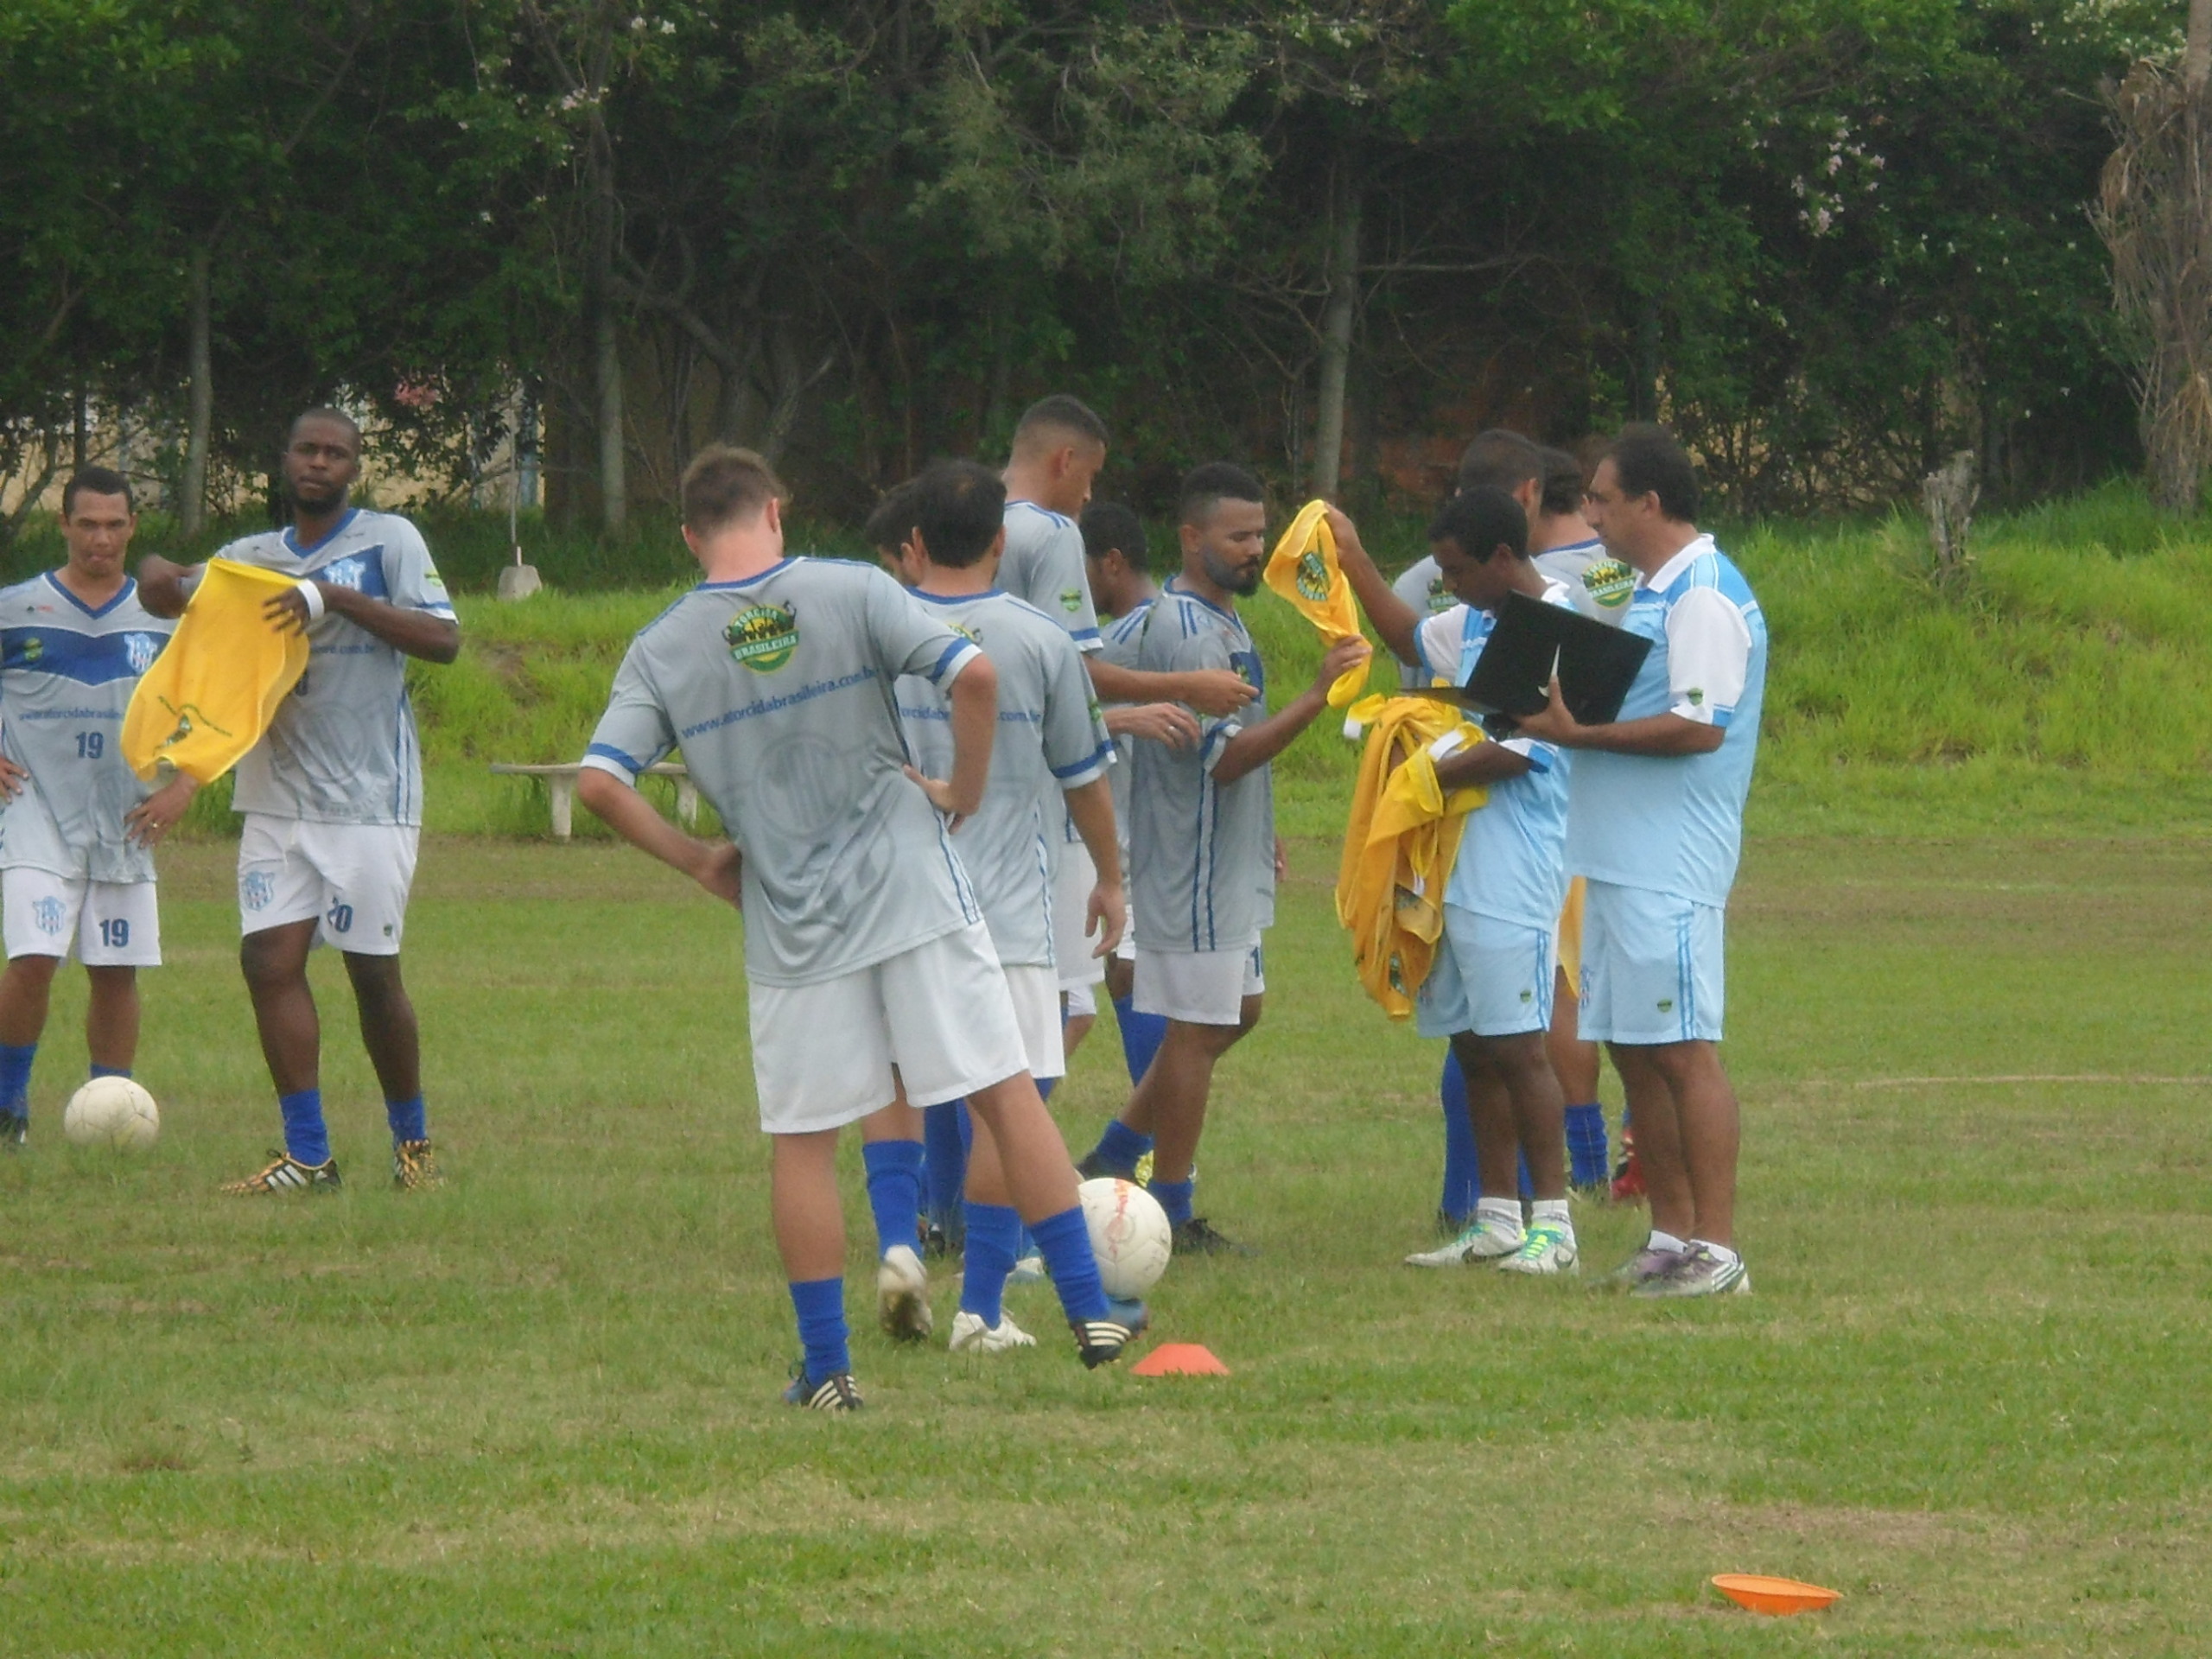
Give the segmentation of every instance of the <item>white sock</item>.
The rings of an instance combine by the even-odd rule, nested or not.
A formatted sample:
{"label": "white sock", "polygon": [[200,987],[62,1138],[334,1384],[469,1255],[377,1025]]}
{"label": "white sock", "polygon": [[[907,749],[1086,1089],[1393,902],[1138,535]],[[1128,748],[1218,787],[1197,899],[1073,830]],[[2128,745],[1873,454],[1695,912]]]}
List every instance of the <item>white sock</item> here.
{"label": "white sock", "polygon": [[1739,1259],[1737,1254],[1731,1247],[1701,1240],[1692,1240],[1691,1243],[1711,1253],[1723,1266],[1734,1265]]}
{"label": "white sock", "polygon": [[1688,1247],[1685,1240],[1655,1228],[1651,1231],[1645,1249],[1681,1254]]}
{"label": "white sock", "polygon": [[1563,1230],[1571,1236],[1573,1230],[1568,1201],[1563,1198],[1552,1200],[1536,1199],[1532,1203],[1532,1218],[1534,1223],[1552,1224]]}
{"label": "white sock", "polygon": [[1521,1206],[1517,1198],[1478,1198],[1475,1217],[1478,1224],[1491,1222],[1516,1232],[1522,1230]]}

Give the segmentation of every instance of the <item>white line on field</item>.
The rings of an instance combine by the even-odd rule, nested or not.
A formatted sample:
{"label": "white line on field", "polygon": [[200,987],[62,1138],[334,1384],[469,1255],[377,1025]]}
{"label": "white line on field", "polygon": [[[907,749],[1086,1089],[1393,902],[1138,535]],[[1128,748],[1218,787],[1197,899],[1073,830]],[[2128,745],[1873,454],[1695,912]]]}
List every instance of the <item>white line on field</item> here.
{"label": "white line on field", "polygon": [[1853,1086],[1863,1090],[1940,1085],[1965,1085],[1973,1086],[2073,1084],[2195,1086],[2212,1086],[2212,1076],[2159,1076],[2136,1074],[2002,1074],[1980,1076],[1910,1077],[1857,1080]]}

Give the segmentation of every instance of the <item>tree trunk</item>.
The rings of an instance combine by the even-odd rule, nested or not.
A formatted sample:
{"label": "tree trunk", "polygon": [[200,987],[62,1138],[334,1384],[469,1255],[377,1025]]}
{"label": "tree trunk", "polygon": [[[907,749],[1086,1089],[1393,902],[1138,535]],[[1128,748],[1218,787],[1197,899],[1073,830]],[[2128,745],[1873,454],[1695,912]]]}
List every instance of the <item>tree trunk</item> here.
{"label": "tree trunk", "polygon": [[594,317],[594,360],[598,469],[601,499],[602,529],[609,537],[620,534],[626,524],[626,488],[624,437],[624,391],[618,320],[610,302],[604,296]]}
{"label": "tree trunk", "polygon": [[1639,300],[1634,373],[1630,393],[1630,418],[1642,422],[1655,422],[1660,417],[1658,385],[1662,341],[1662,321],[1656,299],[1646,295]]}
{"label": "tree trunk", "polygon": [[1360,282],[1361,199],[1355,162],[1348,149],[1341,152],[1332,176],[1327,299],[1324,309],[1312,486],[1313,495],[1333,499],[1339,493],[1350,365],[1357,319]]}
{"label": "tree trunk", "polygon": [[194,249],[189,257],[188,276],[188,370],[189,382],[188,438],[179,506],[179,528],[185,536],[197,535],[205,526],[207,484],[213,415],[211,262],[209,250],[204,245]]}

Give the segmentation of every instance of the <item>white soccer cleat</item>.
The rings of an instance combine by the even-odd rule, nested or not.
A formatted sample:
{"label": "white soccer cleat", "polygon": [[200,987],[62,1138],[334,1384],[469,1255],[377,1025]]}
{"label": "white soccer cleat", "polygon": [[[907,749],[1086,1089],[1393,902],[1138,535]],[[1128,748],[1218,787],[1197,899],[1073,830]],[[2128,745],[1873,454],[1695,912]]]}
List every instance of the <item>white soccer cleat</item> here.
{"label": "white soccer cleat", "polygon": [[897,1341],[917,1342],[925,1339],[933,1329],[933,1318],[928,1300],[927,1272],[913,1247],[902,1244],[892,1247],[880,1259],[877,1280],[879,1320],[884,1331]]}
{"label": "white soccer cleat", "polygon": [[1403,1258],[1406,1265],[1428,1268],[1444,1268],[1478,1265],[1511,1256],[1522,1248],[1526,1236],[1521,1225],[1487,1215],[1477,1220],[1452,1242],[1434,1250],[1410,1254]]}
{"label": "white soccer cleat", "polygon": [[1498,1261],[1499,1271],[1533,1275],[1548,1275],[1579,1270],[1579,1248],[1572,1230],[1555,1223],[1540,1222],[1527,1228],[1522,1245],[1516,1252]]}
{"label": "white soccer cleat", "polygon": [[994,1354],[1020,1347],[1035,1346],[1035,1339],[1004,1314],[996,1327],[986,1325],[979,1315],[963,1309],[957,1313],[950,1330],[950,1351]]}

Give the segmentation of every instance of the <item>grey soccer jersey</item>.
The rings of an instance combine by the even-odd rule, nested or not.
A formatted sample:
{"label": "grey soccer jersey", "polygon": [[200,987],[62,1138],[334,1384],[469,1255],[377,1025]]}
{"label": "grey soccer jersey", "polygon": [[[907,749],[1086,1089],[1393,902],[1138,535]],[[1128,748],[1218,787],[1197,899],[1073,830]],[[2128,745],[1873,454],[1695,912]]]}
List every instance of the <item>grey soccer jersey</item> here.
{"label": "grey soccer jersey", "polygon": [[1606,552],[1602,542],[1593,539],[1562,546],[1533,556],[1533,562],[1546,575],[1567,587],[1574,609],[1583,614],[1617,626],[1623,621],[1637,582],[1634,570]]}
{"label": "grey soccer jersey", "polygon": [[1264,764],[1227,785],[1216,784],[1212,772],[1225,746],[1246,724],[1266,715],[1264,671],[1254,642],[1237,615],[1170,582],[1141,625],[1136,667],[1160,673],[1231,668],[1262,695],[1238,713],[1216,720],[1200,716],[1201,739],[1195,749],[1177,750],[1151,740],[1137,741],[1131,791],[1131,847],[1140,949],[1183,953],[1250,949],[1273,919],[1274,879],[1271,769]]}
{"label": "grey soccer jersey", "polygon": [[19,795],[0,810],[0,868],[29,868],[101,882],[145,883],[156,876],[151,853],[126,840],[124,817],[151,791],[123,761],[119,741],[124,715],[138,680],[165,645],[175,623],[152,616],[141,604],[134,581],[98,609],[87,607],[49,573],[0,590],[0,752],[29,773]]}
{"label": "grey soccer jersey", "polygon": [[943,688],[980,653],[975,645],[874,566],[795,556],[745,581],[700,584],[639,633],[627,652],[583,763],[629,780],[679,745],[691,777],[742,852],[746,964],[750,977],[767,985],[820,983],[877,963],[982,919],[976,896],[940,816],[903,769],[910,761],[893,697],[898,677],[914,673]]}
{"label": "grey soccer jersey", "polygon": [[1085,653],[1099,649],[1102,639],[1089,586],[1082,535],[1074,521],[1027,500],[1008,500],[1004,512],[1006,542],[997,575],[998,587],[1032,605],[1058,623]]}
{"label": "grey soccer jersey", "polygon": [[[1148,598],[1133,606],[1128,614],[1116,619],[1105,629],[1100,659],[1114,665],[1132,670],[1137,669],[1139,651],[1145,620],[1155,601]],[[1109,773],[1118,834],[1125,860],[1128,849],[1131,781],[1136,739],[1125,735],[1115,740],[1116,762]]]}
{"label": "grey soccer jersey", "polygon": [[[420,749],[407,689],[407,656],[350,621],[331,613],[309,626],[309,665],[261,741],[238,764],[233,804],[238,811],[315,822],[417,826],[423,822]],[[354,508],[320,543],[302,549],[290,530],[247,537],[220,550],[223,557],[359,591],[397,607],[455,620],[451,601],[419,531],[403,516]]]}
{"label": "grey soccer jersey", "polygon": [[[954,842],[1003,965],[1053,965],[1050,841],[1058,838],[1062,810],[1048,810],[1048,799],[1098,778],[1112,754],[1079,652],[1059,624],[1020,598],[997,591],[946,598],[917,591],[912,596],[937,618],[981,647],[997,675],[998,724],[983,805],[956,834]],[[949,777],[953,760],[947,693],[925,675],[907,675],[896,683],[899,711],[919,771],[934,778]]]}
{"label": "grey soccer jersey", "polygon": [[[1393,592],[1424,620],[1451,608],[1458,601],[1446,586],[1435,557],[1426,555],[1391,583]],[[1399,663],[1402,688],[1418,688],[1430,683],[1428,674],[1416,664]]]}

